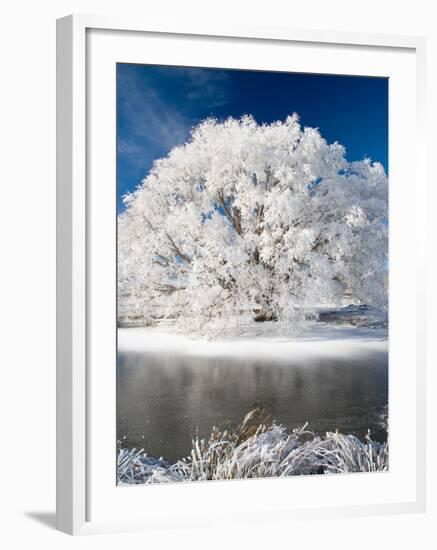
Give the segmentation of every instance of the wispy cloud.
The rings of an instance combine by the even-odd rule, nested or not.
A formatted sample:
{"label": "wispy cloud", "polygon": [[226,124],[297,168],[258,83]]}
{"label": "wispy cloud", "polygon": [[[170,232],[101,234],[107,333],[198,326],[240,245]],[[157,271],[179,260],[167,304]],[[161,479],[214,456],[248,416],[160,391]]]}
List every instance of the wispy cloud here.
{"label": "wispy cloud", "polygon": [[187,91],[186,96],[187,100],[198,102],[204,109],[210,109],[225,104],[229,97],[229,76],[225,71],[218,70],[191,68],[185,68],[184,75],[187,81]]}
{"label": "wispy cloud", "polygon": [[212,115],[228,102],[230,94],[230,79],[226,71],[210,69],[120,64],[117,73],[117,144],[119,209],[123,208],[121,198],[125,193],[133,190],[149,172],[155,160],[164,156],[174,147],[188,141],[192,127],[205,118]]}
{"label": "wispy cloud", "polygon": [[120,123],[118,149],[119,155],[126,157],[137,164],[142,162],[141,154],[148,158],[155,154],[161,155],[176,145],[185,142],[189,136],[192,126],[199,122],[199,113],[204,112],[206,116],[209,110],[226,102],[228,91],[227,75],[223,72],[192,68],[157,67],[149,68],[149,75],[145,66],[140,72],[136,66],[126,66],[118,79],[119,106],[119,119]]}
{"label": "wispy cloud", "polygon": [[186,138],[189,127],[189,123],[182,114],[170,107],[150,84],[138,78],[135,73],[127,73],[120,79],[118,92],[121,98],[119,105],[119,116],[122,120],[122,124],[118,131],[121,136],[119,143],[119,153],[131,156],[140,155],[148,145],[153,150],[167,150]]}

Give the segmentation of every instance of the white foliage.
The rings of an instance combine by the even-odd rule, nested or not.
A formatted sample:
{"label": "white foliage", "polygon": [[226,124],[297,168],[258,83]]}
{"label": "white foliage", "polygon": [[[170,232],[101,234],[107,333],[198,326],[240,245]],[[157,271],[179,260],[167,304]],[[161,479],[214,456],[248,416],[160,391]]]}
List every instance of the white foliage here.
{"label": "white foliage", "polygon": [[281,122],[259,126],[250,115],[237,120],[231,118],[222,123],[210,118],[194,128],[189,142],[170,151],[167,157],[156,161],[151,171],[134,193],[124,197],[126,208],[118,219],[118,267],[119,319],[137,319],[141,322],[151,322],[157,319],[174,319],[183,329],[215,336],[225,330],[238,331],[239,324],[255,318],[277,320],[286,332],[291,332],[312,314],[312,307],[318,304],[338,302],[346,290],[359,302],[379,307],[386,305],[387,211],[387,177],[381,164],[368,161],[348,163],[340,143],[328,144],[315,128],[301,128],[296,114]]}

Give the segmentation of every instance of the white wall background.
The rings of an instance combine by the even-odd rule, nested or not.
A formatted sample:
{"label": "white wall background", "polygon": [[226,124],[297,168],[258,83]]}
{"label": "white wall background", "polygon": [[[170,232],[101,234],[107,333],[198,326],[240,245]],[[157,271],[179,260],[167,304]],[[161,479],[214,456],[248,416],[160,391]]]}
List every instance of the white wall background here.
{"label": "white wall background", "polygon": [[[358,2],[349,0],[265,1],[222,0],[218,1],[168,0],[147,3],[143,0],[38,0],[15,0],[2,5],[0,38],[1,44],[0,124],[1,132],[1,190],[0,307],[1,339],[0,420],[2,424],[0,462],[0,544],[5,548],[91,548],[98,544],[110,549],[124,545],[139,548],[264,548],[304,546],[310,549],[429,548],[437,544],[436,451],[436,378],[433,371],[437,358],[434,345],[437,323],[430,316],[428,345],[430,432],[429,460],[432,467],[429,512],[423,515],[257,525],[249,532],[226,526],[216,532],[195,531],[143,533],[72,538],[54,531],[55,471],[55,108],[55,19],[72,12],[107,14],[139,14],[157,21],[169,19],[182,24],[188,21],[264,25],[285,25],[305,28],[428,35],[428,78],[429,169],[434,155],[437,97],[437,19],[432,1],[420,0],[409,2],[370,0]],[[436,225],[433,210],[437,198],[434,186],[430,186],[427,202],[430,221],[427,239],[433,255],[429,277],[428,303],[430,311],[437,311],[437,302],[432,283],[437,277],[435,258]]]}

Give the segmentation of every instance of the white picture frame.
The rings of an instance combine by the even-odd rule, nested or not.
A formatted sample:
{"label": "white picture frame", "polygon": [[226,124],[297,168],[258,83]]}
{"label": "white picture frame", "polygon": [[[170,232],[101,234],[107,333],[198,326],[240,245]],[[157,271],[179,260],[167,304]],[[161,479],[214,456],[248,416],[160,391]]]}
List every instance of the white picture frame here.
{"label": "white picture frame", "polygon": [[[90,176],[87,122],[92,104],[88,96],[89,71],[87,34],[94,30],[155,36],[164,41],[173,37],[207,37],[242,43],[291,44],[313,44],[321,48],[333,45],[361,49],[406,52],[414,56],[416,103],[409,106],[414,112],[416,152],[415,175],[417,236],[421,230],[420,212],[424,209],[424,194],[416,201],[425,184],[424,141],[425,39],[420,37],[346,33],[279,28],[210,28],[159,26],[136,20],[77,15],[73,15],[57,20],[57,418],[57,529],[73,535],[114,530],[143,529],[177,525],[185,520],[169,508],[165,521],[145,515],[130,519],[102,513],[96,521],[90,514],[90,489],[93,473],[93,460],[90,454],[90,413],[94,398],[91,389],[90,361],[93,333],[89,331],[90,301],[90,259],[89,230],[92,226],[89,181]],[[426,412],[425,389],[426,377],[425,352],[425,251],[417,239],[414,286],[416,315],[414,323],[415,339],[414,387],[410,387],[415,404],[415,465],[411,477],[414,481],[413,497],[398,500],[394,497],[386,502],[325,505],[310,508],[281,505],[272,514],[289,518],[340,516],[424,511],[426,506]],[[208,494],[208,484],[199,484],[197,489],[177,487],[178,498],[194,498],[201,492],[203,496]],[[231,484],[221,483],[216,495],[223,495],[230,490],[234,496],[246,490],[246,481]],[[254,521],[266,513],[262,501],[255,509],[240,517],[240,521]],[[159,490],[163,498],[172,499],[175,494],[172,487],[148,488],[156,499]],[[206,520],[200,516],[192,525],[204,525]],[[277,487],[283,480],[273,480]],[[243,498],[251,498],[250,492]]]}

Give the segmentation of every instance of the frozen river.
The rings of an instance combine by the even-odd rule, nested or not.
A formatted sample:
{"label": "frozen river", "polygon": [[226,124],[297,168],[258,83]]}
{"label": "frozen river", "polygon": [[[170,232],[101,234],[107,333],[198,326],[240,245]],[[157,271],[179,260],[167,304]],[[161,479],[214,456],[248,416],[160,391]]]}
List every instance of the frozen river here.
{"label": "frozen river", "polygon": [[[388,398],[388,364],[387,343],[385,337],[373,332],[378,337],[371,339],[366,332],[356,332],[344,342],[338,337],[336,347],[327,346],[324,354],[324,343],[316,339],[305,340],[297,353],[295,344],[276,342],[250,345],[250,341],[246,342],[246,350],[240,353],[241,346],[228,348],[216,343],[211,343],[212,353],[190,353],[182,344],[171,347],[171,336],[167,349],[156,345],[158,337],[149,339],[151,345],[135,346],[126,344],[137,329],[125,329],[120,339],[117,370],[117,434],[124,447],[144,448],[147,453],[156,458],[163,457],[172,463],[188,454],[191,448],[191,439],[197,432],[207,438],[213,426],[235,426],[255,404],[262,406],[278,422],[291,429],[309,423],[308,428],[320,434],[337,429],[344,433],[352,433],[362,437],[370,430],[374,439],[381,441],[386,440],[386,433],[381,424],[381,415],[386,409]],[[195,343],[193,351],[204,345],[208,350],[208,344]]]}

